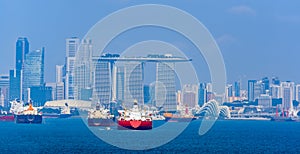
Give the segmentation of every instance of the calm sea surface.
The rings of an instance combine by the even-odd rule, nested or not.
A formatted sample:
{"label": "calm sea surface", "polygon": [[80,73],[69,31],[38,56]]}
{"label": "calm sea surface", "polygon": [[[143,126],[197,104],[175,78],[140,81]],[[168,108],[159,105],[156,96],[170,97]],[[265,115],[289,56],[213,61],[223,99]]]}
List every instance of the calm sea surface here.
{"label": "calm sea surface", "polygon": [[96,137],[85,125],[80,118],[73,118],[69,119],[44,119],[43,124],[16,124],[12,122],[0,122],[0,154],[9,153],[135,153],[133,152],[142,153],[295,153],[300,153],[300,122],[282,122],[260,121],[217,121],[211,130],[206,134],[202,136],[198,136],[198,131],[201,121],[193,121],[185,131],[174,140],[163,146],[154,149],[143,151],[130,151],[117,148],[106,143]]}

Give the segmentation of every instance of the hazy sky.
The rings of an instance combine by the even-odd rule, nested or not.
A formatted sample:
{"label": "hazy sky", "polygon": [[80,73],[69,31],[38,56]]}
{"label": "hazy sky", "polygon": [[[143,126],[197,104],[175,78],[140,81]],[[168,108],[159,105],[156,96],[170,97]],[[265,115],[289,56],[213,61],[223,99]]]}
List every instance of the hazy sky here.
{"label": "hazy sky", "polygon": [[[0,0],[0,74],[7,74],[9,70],[15,67],[15,42],[19,36],[25,36],[29,39],[31,51],[43,47],[46,47],[45,72],[47,82],[54,81],[55,75],[55,64],[64,64],[65,52],[65,38],[75,36],[82,38],[93,25],[107,15],[119,9],[134,5],[150,3],[155,4],[161,4],[173,6],[183,10],[194,16],[204,24],[216,39],[224,58],[227,71],[228,83],[237,80],[256,79],[266,76],[277,76],[283,80],[293,80],[300,83],[299,61],[300,55],[300,1],[294,0],[288,1],[276,1],[272,0],[260,1],[239,1],[235,0],[223,1],[217,1],[205,0],[200,2],[195,0],[181,1],[166,1],[162,2],[158,1],[131,1],[127,0],[115,1],[100,1],[68,0],[64,1],[60,0],[49,0],[45,1],[31,0],[27,1],[19,0]],[[185,40],[180,36],[166,30],[148,27],[143,29],[138,29],[127,32],[114,41],[106,50],[119,52],[127,48],[135,42],[150,39],[160,39],[173,44],[186,51],[188,56],[193,56],[192,51],[197,50]],[[198,74],[202,74],[202,81],[208,80],[207,69],[205,63],[201,57],[194,56],[193,60],[201,66],[197,67]]]}

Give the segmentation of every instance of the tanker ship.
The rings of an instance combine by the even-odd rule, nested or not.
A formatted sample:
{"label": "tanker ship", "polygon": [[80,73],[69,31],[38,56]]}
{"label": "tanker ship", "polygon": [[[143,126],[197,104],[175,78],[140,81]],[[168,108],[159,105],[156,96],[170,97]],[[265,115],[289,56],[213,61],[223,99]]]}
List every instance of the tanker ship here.
{"label": "tanker ship", "polygon": [[118,129],[125,129],[142,130],[147,130],[152,129],[152,118],[147,112],[140,110],[138,106],[137,101],[135,101],[132,109],[126,110],[119,110],[119,113],[120,115],[118,119]]}
{"label": "tanker ship", "polygon": [[23,111],[19,111],[15,116],[15,119],[16,123],[42,123],[42,115],[39,113],[38,113],[37,109],[32,106],[32,102],[30,100],[29,105],[25,110],[26,106]]}
{"label": "tanker ship", "polygon": [[89,111],[88,118],[88,125],[91,126],[107,126],[105,127],[111,126],[115,124],[113,120],[114,119],[114,115],[111,114],[108,109],[107,109],[100,107],[100,103],[96,104],[96,109],[93,109]]}

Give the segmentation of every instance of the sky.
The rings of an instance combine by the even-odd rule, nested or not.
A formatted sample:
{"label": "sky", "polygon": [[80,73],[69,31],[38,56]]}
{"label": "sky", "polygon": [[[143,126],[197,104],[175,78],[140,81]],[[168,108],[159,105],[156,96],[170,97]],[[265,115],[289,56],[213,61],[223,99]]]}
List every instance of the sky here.
{"label": "sky", "polygon": [[[295,0],[287,1],[280,0],[250,1],[242,1],[232,0],[224,1],[206,0],[198,1],[194,0],[180,1],[132,1],[128,0],[112,1],[103,1],[93,0],[89,1],[79,0],[66,1],[56,0],[47,0],[43,1],[33,0],[24,1],[20,0],[0,0],[0,74],[8,74],[9,69],[15,68],[15,43],[18,37],[24,36],[27,37],[30,43],[30,50],[35,50],[44,47],[46,48],[45,59],[45,76],[46,82],[54,82],[55,78],[55,65],[60,65],[64,64],[65,56],[65,39],[74,36],[83,38],[91,27],[106,16],[120,9],[135,5],[146,4],[160,4],[172,6],[187,12],[192,15],[205,25],[217,42],[223,56],[226,68],[228,84],[238,80],[242,80],[245,88],[245,81],[249,79],[259,79],[265,76],[271,77],[276,75],[282,80],[290,80],[300,83],[299,59],[300,55],[300,1]],[[136,42],[146,40],[157,39],[165,41],[170,43],[186,52],[187,57],[193,57],[193,63],[195,65],[200,81],[209,81],[209,75],[206,63],[201,55],[195,55],[197,49],[190,42],[180,35],[168,30],[152,27],[147,27],[140,29],[134,29],[124,33],[116,38],[106,49],[108,51],[121,52]]]}

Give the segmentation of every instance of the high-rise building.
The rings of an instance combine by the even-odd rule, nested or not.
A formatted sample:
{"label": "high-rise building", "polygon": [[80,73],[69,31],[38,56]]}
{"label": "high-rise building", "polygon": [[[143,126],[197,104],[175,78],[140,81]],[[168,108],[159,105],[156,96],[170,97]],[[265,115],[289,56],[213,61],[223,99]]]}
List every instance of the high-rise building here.
{"label": "high-rise building", "polygon": [[225,96],[225,100],[228,102],[232,102],[233,100],[233,86],[230,84],[226,86]]}
{"label": "high-rise building", "polygon": [[198,104],[198,85],[186,84],[184,85],[183,86],[181,95],[182,97],[182,104],[183,106],[194,107]]}
{"label": "high-rise building", "polygon": [[107,61],[98,61],[96,65],[95,71],[94,88],[93,94],[95,102],[99,102],[101,103],[108,104],[110,100],[111,92],[111,63]]}
{"label": "high-rise building", "polygon": [[281,96],[280,91],[281,93],[280,89],[280,85],[273,85],[273,83],[270,87],[270,96],[275,99],[279,99]]}
{"label": "high-rise building", "polygon": [[124,69],[125,73],[124,75],[125,79],[124,86],[125,89],[124,94],[124,106],[127,108],[131,108],[133,105],[133,103],[135,100],[139,103],[137,104],[143,105],[144,103],[144,76],[143,72],[144,70],[143,63],[139,62],[126,62],[124,65]]}
{"label": "high-rise building", "polygon": [[31,87],[29,92],[31,100],[32,100],[34,106],[44,106],[45,102],[50,101],[52,101],[53,100],[52,95],[52,87],[48,87],[44,85],[40,85],[42,86],[33,86]]}
{"label": "high-rise building", "polygon": [[24,68],[23,77],[24,81],[23,84],[24,100],[26,101],[30,99],[27,95],[28,94],[27,90],[33,86],[40,86],[44,84],[44,54],[45,50],[43,47],[41,50],[37,50],[33,51],[30,52],[25,55]]}
{"label": "high-rise building", "polygon": [[206,84],[205,83],[201,83],[200,82],[199,87],[198,93],[199,93],[198,97],[199,101],[198,99],[198,104],[199,106],[203,106],[205,102],[206,103],[207,102],[206,99],[206,91],[207,93],[206,88]]}
{"label": "high-rise building", "polygon": [[0,102],[0,104],[1,106],[6,108],[8,107],[9,95],[9,75],[7,74],[2,74],[4,75],[0,75],[0,94],[3,98]]}
{"label": "high-rise building", "polygon": [[251,102],[255,101],[254,90],[254,86],[257,81],[255,80],[248,80],[248,100]]}
{"label": "high-rise building", "polygon": [[234,92],[235,90],[234,96],[236,97],[240,97],[240,89],[241,91],[240,86],[240,82],[238,81],[237,80],[234,84]]}
{"label": "high-rise building", "polygon": [[272,106],[272,100],[271,96],[270,96],[266,94],[261,94],[258,98],[258,105],[259,105],[265,108],[271,108]]}
{"label": "high-rise building", "polygon": [[116,99],[119,101],[123,101],[124,99],[124,84],[125,80],[124,75],[124,66],[120,66],[116,67],[117,71],[116,76]]}
{"label": "high-rise building", "polygon": [[293,109],[294,89],[294,83],[292,82],[286,81],[288,82],[281,82],[280,87],[281,85],[281,90],[282,104],[283,108],[287,110]]}
{"label": "high-rise building", "polygon": [[177,107],[176,99],[176,95],[175,72],[175,64],[173,63],[164,63],[158,62],[160,63],[156,63],[156,83],[157,83],[155,87],[155,96],[156,104],[163,104],[163,107],[164,111],[176,111]]}
{"label": "high-rise building", "polygon": [[56,65],[56,83],[58,83],[63,82],[63,78],[64,74],[63,69],[64,71],[64,65]]}
{"label": "high-rise building", "polygon": [[16,42],[16,63],[15,70],[10,70],[10,79],[9,83],[10,85],[9,96],[10,94],[9,99],[12,100],[17,98],[21,100],[23,99],[23,86],[22,88],[23,80],[23,71],[24,65],[25,55],[29,53],[29,43],[26,37],[19,37],[17,41]]}
{"label": "high-rise building", "polygon": [[62,82],[58,82],[60,83],[56,83],[56,91],[55,89],[56,93],[55,96],[55,100],[64,100],[65,99],[64,92],[64,83]]}
{"label": "high-rise building", "polygon": [[74,85],[74,70],[76,55],[76,53],[78,49],[80,40],[78,39],[80,38],[73,37],[71,38],[66,39],[66,69],[65,86],[65,98],[68,99],[74,99],[75,88]]}
{"label": "high-rise building", "polygon": [[270,90],[270,85],[268,77],[264,77],[262,80],[262,89],[263,87],[262,93],[265,94]]}
{"label": "high-rise building", "polygon": [[76,54],[74,73],[74,84],[75,88],[74,91],[74,95],[75,99],[82,99],[81,96],[82,91],[86,91],[87,89],[91,89],[92,85],[92,41],[88,39],[83,39],[80,45]]}
{"label": "high-rise building", "polygon": [[29,43],[27,39],[28,38],[23,37],[19,37],[16,43],[16,70],[20,70],[19,71],[23,69],[24,65],[24,62],[25,56],[28,52],[29,54]]}
{"label": "high-rise building", "polygon": [[263,84],[261,80],[257,81],[254,83],[254,100],[258,99],[258,98],[262,93],[263,95]]}
{"label": "high-rise building", "polygon": [[296,87],[296,101],[300,102],[300,84],[297,84]]}

